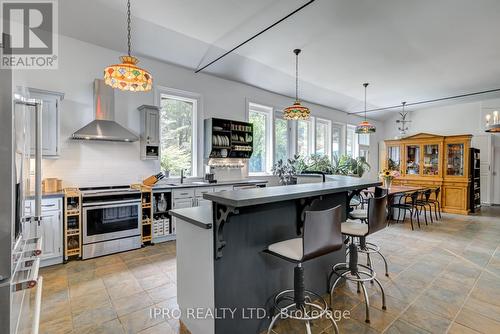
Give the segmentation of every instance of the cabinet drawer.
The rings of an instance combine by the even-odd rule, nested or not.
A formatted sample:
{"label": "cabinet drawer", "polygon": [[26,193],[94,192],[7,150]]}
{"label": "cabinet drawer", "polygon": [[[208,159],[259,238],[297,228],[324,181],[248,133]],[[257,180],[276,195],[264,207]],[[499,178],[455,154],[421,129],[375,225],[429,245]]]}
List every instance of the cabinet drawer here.
{"label": "cabinet drawer", "polygon": [[195,188],[195,196],[197,197],[201,197],[204,195],[202,194],[213,192],[214,190],[214,188],[212,187],[203,187],[201,188]]}
{"label": "cabinet drawer", "polygon": [[42,205],[41,203],[42,211],[51,211],[60,210],[61,208],[61,200],[58,198],[48,198],[46,199],[42,199]]}
{"label": "cabinet drawer", "polygon": [[174,199],[179,198],[187,198],[194,197],[194,189],[190,188],[185,188],[187,189],[175,189],[172,191],[172,195]]}

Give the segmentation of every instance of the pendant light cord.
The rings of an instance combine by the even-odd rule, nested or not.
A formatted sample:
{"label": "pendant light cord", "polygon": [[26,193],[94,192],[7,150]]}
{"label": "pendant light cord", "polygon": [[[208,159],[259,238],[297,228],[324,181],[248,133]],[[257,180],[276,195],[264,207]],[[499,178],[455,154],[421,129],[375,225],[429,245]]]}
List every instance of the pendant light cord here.
{"label": "pendant light cord", "polygon": [[128,49],[128,56],[131,56],[131,5],[130,0],[128,0],[127,3],[127,31]]}
{"label": "pendant light cord", "polygon": [[296,96],[296,101],[299,102],[298,92],[299,90],[299,79],[298,64],[299,54],[301,53],[301,49],[294,49],[293,52],[296,56],[296,77],[296,91],[295,98]]}
{"label": "pendant light cord", "polygon": [[364,118],[365,122],[367,119],[366,114],[367,114],[366,110],[367,112],[367,85],[368,87],[369,83],[364,83],[363,85],[365,89],[364,94]]}

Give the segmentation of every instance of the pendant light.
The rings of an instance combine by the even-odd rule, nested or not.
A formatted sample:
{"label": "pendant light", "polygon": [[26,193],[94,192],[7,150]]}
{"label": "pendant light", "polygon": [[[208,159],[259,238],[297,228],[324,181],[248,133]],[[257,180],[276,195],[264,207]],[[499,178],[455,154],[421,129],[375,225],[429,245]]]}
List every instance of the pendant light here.
{"label": "pendant light", "polygon": [[405,110],[406,102],[402,102],[402,112],[398,113],[401,117],[401,119],[396,120],[397,125],[398,124],[400,124],[402,125],[398,127],[398,131],[399,129],[401,135],[405,135],[409,128],[407,124],[412,122],[410,121],[412,120],[407,120],[406,117],[408,116],[408,112],[406,111]]}
{"label": "pendant light", "polygon": [[111,65],[104,70],[104,80],[106,84],[114,88],[126,91],[149,91],[152,87],[152,75],[146,70],[136,66],[139,61],[137,58],[131,55],[131,19],[130,0],[127,0],[127,29],[128,51],[128,55],[120,57],[121,64]]}
{"label": "pendant light", "polygon": [[299,48],[292,51],[296,56],[296,88],[295,101],[293,105],[286,107],[283,111],[283,115],[284,119],[291,120],[305,120],[309,119],[310,115],[310,110],[306,107],[301,105],[298,95],[298,81],[299,83],[298,74],[298,57],[301,52]]}
{"label": "pendant light", "polygon": [[366,115],[367,111],[367,87],[370,83],[365,83],[363,84],[365,92],[364,105],[364,121],[358,124],[358,125],[355,129],[355,133],[360,134],[366,134],[375,133],[376,131],[376,127],[367,121]]}

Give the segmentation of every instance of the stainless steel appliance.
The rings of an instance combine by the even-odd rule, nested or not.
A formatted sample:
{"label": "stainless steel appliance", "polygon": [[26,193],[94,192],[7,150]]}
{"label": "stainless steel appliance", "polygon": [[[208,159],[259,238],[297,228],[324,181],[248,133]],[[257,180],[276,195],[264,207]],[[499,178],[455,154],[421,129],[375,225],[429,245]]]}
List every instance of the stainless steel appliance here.
{"label": "stainless steel appliance", "polygon": [[139,139],[136,135],[116,122],[114,118],[115,109],[114,100],[114,89],[104,83],[104,80],[99,79],[95,79],[94,84],[94,104],[95,118],[92,122],[75,132],[72,137],[73,139],[84,140],[118,141],[127,142],[134,142]]}
{"label": "stainless steel appliance", "polygon": [[[42,277],[38,275],[42,240],[31,234],[36,230],[36,225],[43,224],[41,213],[41,155],[42,151],[41,138],[42,101],[27,99],[23,94],[13,94],[11,71],[0,69],[0,143],[2,143],[0,151],[0,206],[0,333],[38,333],[41,299]],[[35,163],[35,206],[34,217],[26,216],[24,209],[30,186],[30,166],[32,157]],[[35,154],[33,158],[30,153],[30,140],[31,126],[35,129]],[[34,113],[34,123],[30,126],[29,117],[30,112]]]}
{"label": "stainless steel appliance", "polygon": [[109,187],[80,188],[82,195],[83,249],[83,259],[86,259],[109,254],[133,249],[141,247],[141,236],[140,223],[142,218],[141,207],[141,192],[126,186],[112,186]]}

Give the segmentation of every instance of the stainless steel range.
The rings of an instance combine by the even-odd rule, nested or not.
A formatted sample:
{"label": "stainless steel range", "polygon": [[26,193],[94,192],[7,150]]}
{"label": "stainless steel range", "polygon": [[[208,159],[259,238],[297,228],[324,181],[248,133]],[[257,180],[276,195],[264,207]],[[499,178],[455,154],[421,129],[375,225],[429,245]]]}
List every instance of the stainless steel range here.
{"label": "stainless steel range", "polygon": [[140,248],[141,244],[141,232],[140,228],[141,214],[141,194],[139,190],[132,189],[128,186],[113,186],[109,187],[79,188],[82,194],[83,248],[82,258],[86,259],[133,249]]}

